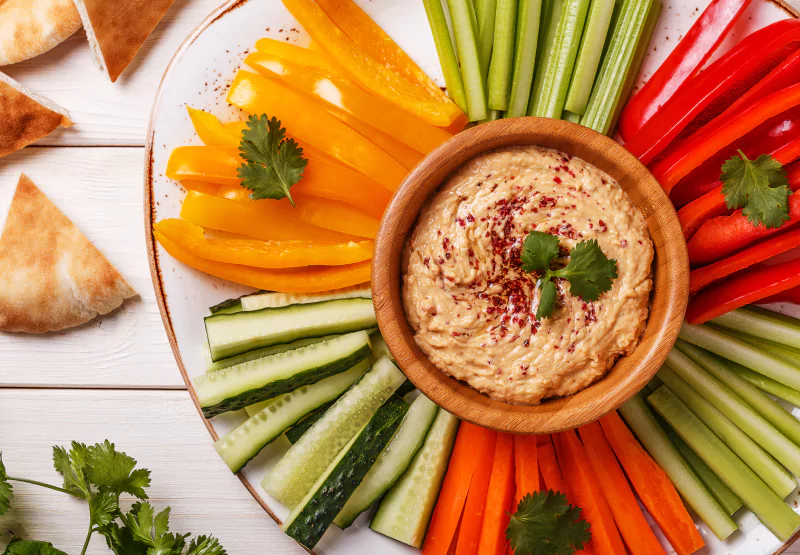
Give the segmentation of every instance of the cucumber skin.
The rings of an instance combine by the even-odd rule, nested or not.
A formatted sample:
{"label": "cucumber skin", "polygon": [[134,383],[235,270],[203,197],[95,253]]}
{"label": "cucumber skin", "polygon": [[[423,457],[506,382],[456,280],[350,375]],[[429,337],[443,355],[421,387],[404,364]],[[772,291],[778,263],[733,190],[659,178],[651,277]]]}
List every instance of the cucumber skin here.
{"label": "cucumber skin", "polygon": [[293,376],[289,379],[281,380],[269,383],[260,388],[253,389],[227,399],[212,406],[202,407],[203,415],[208,419],[223,413],[238,410],[254,404],[292,391],[301,387],[315,383],[323,379],[345,371],[351,368],[368,357],[371,353],[371,347],[367,345],[345,358],[340,359],[330,364],[314,368]]}
{"label": "cucumber skin", "polygon": [[408,404],[396,397],[391,397],[370,420],[348,451],[285,530],[285,533],[307,548],[313,549],[377,459],[380,453],[393,436],[408,408]]}
{"label": "cucumber skin", "polygon": [[309,429],[321,418],[324,416],[325,412],[335,401],[335,400],[321,406],[294,426],[284,433],[291,444],[295,444],[305,433]]}

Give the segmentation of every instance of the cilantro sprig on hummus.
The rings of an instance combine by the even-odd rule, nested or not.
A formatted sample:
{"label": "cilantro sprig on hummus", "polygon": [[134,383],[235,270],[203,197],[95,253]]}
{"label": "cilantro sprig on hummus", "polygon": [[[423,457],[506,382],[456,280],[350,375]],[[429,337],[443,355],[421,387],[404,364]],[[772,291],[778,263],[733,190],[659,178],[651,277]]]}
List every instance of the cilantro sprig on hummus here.
{"label": "cilantro sprig on hummus", "polygon": [[568,264],[560,269],[554,270],[550,267],[560,252],[559,238],[544,232],[531,231],[525,239],[521,256],[523,271],[542,274],[537,283],[540,293],[539,305],[535,317],[540,320],[550,316],[555,307],[557,294],[554,278],[566,279],[570,284],[571,295],[579,296],[588,301],[596,301],[602,293],[611,289],[613,279],[617,278],[617,260],[607,258],[596,240],[582,241],[576,244],[570,251]]}

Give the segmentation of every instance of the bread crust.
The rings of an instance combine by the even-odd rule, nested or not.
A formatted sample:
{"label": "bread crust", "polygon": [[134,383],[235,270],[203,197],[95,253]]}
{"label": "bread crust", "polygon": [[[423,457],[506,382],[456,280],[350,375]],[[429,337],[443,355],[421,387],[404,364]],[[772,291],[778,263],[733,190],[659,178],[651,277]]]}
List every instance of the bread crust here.
{"label": "bread crust", "polygon": [[64,41],[81,27],[81,21],[76,8],[72,0],[5,0],[0,3],[0,66],[16,63],[40,55]]}

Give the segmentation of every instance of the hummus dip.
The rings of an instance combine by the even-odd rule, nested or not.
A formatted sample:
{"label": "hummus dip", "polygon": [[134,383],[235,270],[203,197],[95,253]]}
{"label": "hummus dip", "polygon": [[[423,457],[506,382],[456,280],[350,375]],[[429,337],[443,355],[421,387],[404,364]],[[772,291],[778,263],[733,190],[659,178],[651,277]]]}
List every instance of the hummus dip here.
{"label": "hummus dip", "polygon": [[[510,147],[477,156],[455,172],[423,209],[403,256],[403,303],[418,345],[438,369],[498,400],[522,404],[538,404],[544,398],[574,394],[605,374],[619,357],[633,352],[645,327],[652,284],[651,271],[653,248],[645,221],[616,181],[593,165],[560,152],[538,147]],[[566,265],[569,250],[580,241],[596,239],[607,258],[617,260],[617,274],[610,289],[593,303],[569,294],[569,281],[556,278],[557,306],[549,318],[538,321],[535,316],[538,305],[537,275],[522,270],[520,257],[525,236],[533,229],[560,237],[561,255],[554,267]]]}

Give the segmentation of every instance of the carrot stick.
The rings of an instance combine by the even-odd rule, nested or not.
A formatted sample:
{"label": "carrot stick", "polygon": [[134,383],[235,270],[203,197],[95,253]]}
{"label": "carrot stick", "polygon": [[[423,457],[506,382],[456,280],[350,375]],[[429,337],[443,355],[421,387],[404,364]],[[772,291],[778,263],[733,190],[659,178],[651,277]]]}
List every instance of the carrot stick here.
{"label": "carrot stick", "polygon": [[480,442],[472,446],[472,454],[476,461],[475,468],[468,492],[460,531],[457,537],[456,555],[477,555],[481,529],[492,472],[494,458],[498,435],[496,431],[481,428]]}
{"label": "carrot stick", "polygon": [[460,426],[455,444],[448,468],[423,546],[423,555],[446,555],[451,544],[456,536],[456,529],[460,521],[477,461],[474,455],[474,446],[479,442],[483,432],[481,428],[467,422],[462,422]]}
{"label": "carrot stick", "polygon": [[481,555],[503,555],[508,544],[505,533],[509,520],[509,513],[513,512],[512,506],[514,494],[514,436],[506,433],[500,433],[497,437],[491,474],[483,519],[481,526],[477,553]]}
{"label": "carrot stick", "polygon": [[631,555],[648,555],[665,553],[658,540],[646,520],[623,472],[600,426],[596,421],[577,429],[587,451],[591,453],[590,461],[604,493],[617,526]]}
{"label": "carrot stick", "polygon": [[559,462],[569,485],[576,504],[581,507],[583,516],[590,524],[592,537],[590,543],[593,552],[598,555],[617,555],[625,553],[625,548],[605,497],[592,468],[589,456],[574,431],[557,433],[552,436]]}
{"label": "carrot stick", "polygon": [[705,544],[674,486],[663,470],[650,456],[639,443],[616,412],[611,412],[599,420],[600,424],[608,441],[640,499],[665,535],[672,546],[679,555],[688,555],[702,548]]}
{"label": "carrot stick", "polygon": [[539,476],[537,458],[537,436],[533,435],[514,435],[515,471],[515,479],[516,487],[514,507],[515,511],[520,500],[526,495],[539,490]]}
{"label": "carrot stick", "polygon": [[549,435],[547,434],[538,434],[540,435],[536,435],[536,442],[537,446],[542,445],[546,445],[551,444],[551,440]]}

